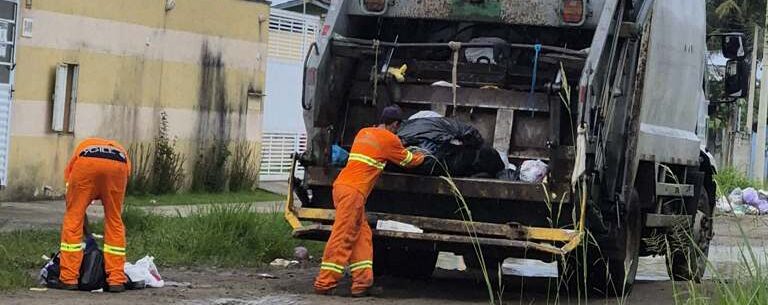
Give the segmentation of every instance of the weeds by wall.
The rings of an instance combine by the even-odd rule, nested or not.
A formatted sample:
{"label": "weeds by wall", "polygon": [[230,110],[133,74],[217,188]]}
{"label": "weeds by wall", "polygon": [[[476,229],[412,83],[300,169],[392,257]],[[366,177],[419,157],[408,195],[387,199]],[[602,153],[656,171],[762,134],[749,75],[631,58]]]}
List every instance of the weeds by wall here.
{"label": "weeds by wall", "polygon": [[145,143],[135,143],[129,146],[128,153],[132,161],[132,165],[131,176],[128,183],[127,193],[132,195],[157,194],[166,194],[175,193],[182,187],[185,177],[183,165],[184,165],[185,159],[182,153],[177,151],[175,139],[171,139],[169,132],[169,126],[166,112],[161,110],[160,117],[160,127],[157,135],[151,144]]}
{"label": "weeds by wall", "polygon": [[184,181],[184,158],[182,154],[176,151],[176,139],[170,139],[168,121],[166,112],[162,111],[160,115],[160,124],[158,136],[154,139],[154,159],[152,163],[152,177],[151,194],[165,194],[177,192],[181,187]]}
{"label": "weeds by wall", "polygon": [[151,188],[151,173],[150,169],[152,166],[153,148],[151,144],[139,143],[134,143],[129,146],[128,150],[128,154],[132,164],[131,173],[127,187],[127,194],[140,195],[147,194],[149,189]]}
{"label": "weeds by wall", "polygon": [[227,166],[227,161],[231,153],[228,147],[228,141],[218,140],[215,143],[207,148],[203,148],[198,156],[197,161],[193,170],[192,183],[192,192],[221,192],[225,191],[229,180],[229,169]]}
{"label": "weeds by wall", "polygon": [[233,157],[230,168],[230,176],[229,189],[231,192],[246,191],[252,190],[257,186],[258,180],[258,171],[257,164],[255,160],[255,146],[247,142],[241,142],[235,145]]}

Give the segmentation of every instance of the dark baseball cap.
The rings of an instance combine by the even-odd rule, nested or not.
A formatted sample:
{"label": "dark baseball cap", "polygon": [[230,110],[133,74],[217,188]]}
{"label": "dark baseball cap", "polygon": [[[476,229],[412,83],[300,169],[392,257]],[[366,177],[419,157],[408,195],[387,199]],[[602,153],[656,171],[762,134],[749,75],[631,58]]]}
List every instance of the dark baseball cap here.
{"label": "dark baseball cap", "polygon": [[403,121],[405,118],[403,112],[399,106],[394,105],[390,106],[384,108],[381,115],[380,120],[382,123],[389,124],[396,121]]}

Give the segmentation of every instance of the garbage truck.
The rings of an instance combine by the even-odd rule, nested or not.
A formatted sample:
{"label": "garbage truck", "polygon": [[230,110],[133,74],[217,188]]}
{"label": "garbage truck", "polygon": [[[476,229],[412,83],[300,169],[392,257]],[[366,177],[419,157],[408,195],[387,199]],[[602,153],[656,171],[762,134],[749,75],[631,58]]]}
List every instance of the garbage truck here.
{"label": "garbage truck", "polygon": [[342,167],[332,162],[333,146],[349,149],[358,130],[375,124],[382,108],[396,104],[408,115],[427,110],[469,124],[478,130],[486,143],[501,153],[511,167],[536,159],[547,165],[546,178],[538,182],[512,181],[490,177],[453,177],[425,175],[385,170],[366,203],[367,218],[372,227],[389,220],[419,229],[374,229],[374,272],[396,276],[430,277],[440,251],[461,255],[469,268],[496,269],[506,258],[525,258],[557,263],[561,287],[599,294],[622,295],[631,292],[640,256],[665,255],[669,276],[676,280],[700,280],[704,273],[713,224],[716,164],[702,146],[707,107],[705,70],[706,36],[706,2],[697,0],[427,0],[333,0],[320,28],[317,42],[311,45],[305,59],[302,100],[308,138],[307,151],[296,155],[293,167],[304,174],[292,174],[285,217],[297,239],[327,240],[334,218],[331,186]]}

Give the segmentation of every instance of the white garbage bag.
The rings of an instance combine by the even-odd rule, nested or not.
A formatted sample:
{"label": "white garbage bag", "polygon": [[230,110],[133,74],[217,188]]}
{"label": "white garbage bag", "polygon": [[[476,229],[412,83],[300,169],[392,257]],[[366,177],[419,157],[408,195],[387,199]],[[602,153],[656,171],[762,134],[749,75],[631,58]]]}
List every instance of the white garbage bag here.
{"label": "white garbage bag", "polygon": [[527,160],[522,163],[520,170],[520,180],[530,183],[538,183],[542,182],[547,173],[548,169],[548,165],[540,160]]}
{"label": "white garbage bag", "polygon": [[127,262],[125,263],[124,270],[126,274],[133,282],[140,281],[144,281],[147,287],[161,288],[166,284],[160,275],[158,270],[154,262],[154,257],[149,256],[145,256],[134,264]]}
{"label": "white garbage bag", "polygon": [[720,198],[719,198],[716,203],[716,210],[723,213],[731,213],[733,210],[731,203],[729,203],[727,198],[724,196]]}
{"label": "white garbage bag", "polygon": [[442,117],[444,116],[434,111],[424,110],[425,111],[420,111],[416,113],[409,117],[409,120],[412,120],[422,118],[429,118]]}

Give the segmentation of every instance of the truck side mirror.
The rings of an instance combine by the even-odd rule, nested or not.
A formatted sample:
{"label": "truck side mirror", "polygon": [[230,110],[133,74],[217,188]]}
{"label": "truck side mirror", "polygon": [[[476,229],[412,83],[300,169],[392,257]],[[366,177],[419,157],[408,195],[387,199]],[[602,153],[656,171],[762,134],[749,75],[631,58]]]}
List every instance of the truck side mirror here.
{"label": "truck side mirror", "polygon": [[734,59],[743,58],[746,53],[744,47],[744,42],[743,33],[731,33],[723,36],[722,43],[722,52],[724,56],[729,59]]}
{"label": "truck side mirror", "polygon": [[725,97],[736,98],[744,98],[748,96],[749,80],[749,69],[746,62],[742,59],[732,59],[726,62],[724,81]]}

